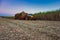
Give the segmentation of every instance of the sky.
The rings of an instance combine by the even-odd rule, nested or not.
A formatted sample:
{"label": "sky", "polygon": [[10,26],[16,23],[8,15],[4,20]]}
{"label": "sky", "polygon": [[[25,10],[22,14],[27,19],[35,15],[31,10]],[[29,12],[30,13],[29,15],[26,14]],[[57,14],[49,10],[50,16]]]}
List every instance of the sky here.
{"label": "sky", "polygon": [[11,16],[17,13],[19,13],[23,11],[24,11],[30,14],[31,12],[33,14],[34,13],[47,11],[56,10],[60,8],[60,0],[0,0],[0,16]]}

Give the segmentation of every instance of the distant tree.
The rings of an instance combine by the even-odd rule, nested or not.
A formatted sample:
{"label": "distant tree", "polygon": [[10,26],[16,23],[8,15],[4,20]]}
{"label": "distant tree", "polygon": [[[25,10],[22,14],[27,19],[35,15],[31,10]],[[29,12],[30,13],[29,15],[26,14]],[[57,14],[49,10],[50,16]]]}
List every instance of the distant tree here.
{"label": "distant tree", "polygon": [[52,11],[42,12],[36,13],[32,15],[36,18],[34,19],[45,20],[59,20],[60,22],[60,9],[58,10]]}

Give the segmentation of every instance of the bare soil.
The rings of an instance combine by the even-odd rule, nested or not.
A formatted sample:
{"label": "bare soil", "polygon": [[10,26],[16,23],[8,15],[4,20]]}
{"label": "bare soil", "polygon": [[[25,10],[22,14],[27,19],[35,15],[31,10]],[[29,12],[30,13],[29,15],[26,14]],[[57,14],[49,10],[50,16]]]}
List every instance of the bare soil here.
{"label": "bare soil", "polygon": [[30,20],[14,20],[2,18],[0,18],[0,40],[60,40],[60,21],[47,21],[35,20],[36,21]]}

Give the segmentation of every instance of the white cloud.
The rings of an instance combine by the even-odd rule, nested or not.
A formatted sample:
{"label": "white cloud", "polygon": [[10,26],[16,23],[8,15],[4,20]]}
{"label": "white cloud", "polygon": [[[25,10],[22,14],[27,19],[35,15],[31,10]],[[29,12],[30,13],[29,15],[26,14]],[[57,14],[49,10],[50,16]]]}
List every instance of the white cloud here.
{"label": "white cloud", "polygon": [[[49,5],[45,6],[37,5],[38,6],[34,5],[30,5],[24,4],[16,5],[12,5],[8,2],[4,0],[3,0],[1,5],[0,8],[0,13],[6,13],[10,14],[8,13],[13,14],[18,13],[22,11],[24,11],[28,13],[34,13],[42,11],[40,12],[45,11],[46,11],[55,9],[60,8],[59,4],[57,3],[58,4],[54,4],[47,6]],[[57,5],[57,6],[56,7],[56,5]]]}

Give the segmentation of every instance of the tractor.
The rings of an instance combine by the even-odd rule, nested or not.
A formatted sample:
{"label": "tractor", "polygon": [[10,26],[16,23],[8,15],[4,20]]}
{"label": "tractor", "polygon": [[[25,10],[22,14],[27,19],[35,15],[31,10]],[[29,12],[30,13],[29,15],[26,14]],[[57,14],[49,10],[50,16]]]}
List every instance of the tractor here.
{"label": "tractor", "polygon": [[30,14],[26,13],[23,11],[20,13],[15,14],[15,19],[20,20],[32,20],[33,18],[34,17]]}

